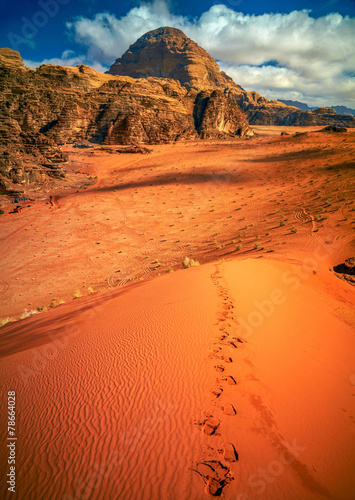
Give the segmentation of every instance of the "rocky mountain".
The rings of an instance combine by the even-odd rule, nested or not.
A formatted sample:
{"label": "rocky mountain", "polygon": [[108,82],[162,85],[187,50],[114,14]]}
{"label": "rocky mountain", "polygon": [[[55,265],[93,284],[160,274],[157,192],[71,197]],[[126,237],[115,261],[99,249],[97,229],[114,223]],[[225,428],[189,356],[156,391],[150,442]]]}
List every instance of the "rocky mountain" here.
{"label": "rocky mountain", "polygon": [[289,100],[282,99],[278,99],[278,101],[283,103],[289,106],[295,107],[303,111],[307,111],[311,109],[307,104],[299,101]]}
{"label": "rocky mountain", "polygon": [[210,88],[237,88],[243,90],[240,86],[236,85],[232,78],[220,71],[217,62],[202,48],[196,43],[190,39],[179,29],[167,27],[163,27],[144,34],[112,65],[108,73],[112,75],[130,76],[134,78],[140,78],[157,77],[178,80],[184,87],[197,89]]}
{"label": "rocky mountain", "polygon": [[338,114],[349,115],[355,117],[355,109],[349,108],[345,106],[341,105],[340,105],[331,106],[331,108],[335,110]]}
{"label": "rocky mountain", "polygon": [[237,97],[236,100],[244,111],[251,125],[303,126],[318,126],[316,125],[326,126],[330,125],[344,127],[355,127],[355,120],[352,116],[346,115],[339,115],[333,108],[318,108],[314,110],[302,111],[299,108],[288,106],[278,101],[270,101],[260,96],[256,92],[246,93],[246,96],[241,99]]}
{"label": "rocky mountain", "polygon": [[66,161],[57,145],[84,140],[99,144],[132,144],[139,143],[154,144],[194,138],[220,138],[252,135],[246,116],[237,104],[222,91],[213,87],[206,89],[187,89],[176,79],[151,77],[134,79],[130,77],[102,74],[84,65],[75,68],[49,65],[43,65],[35,71],[25,67],[19,53],[9,49],[0,49],[0,188],[6,191],[19,189],[23,185],[33,182],[44,182],[47,177],[64,177],[65,171],[61,165]]}
{"label": "rocky mountain", "polygon": [[[320,108],[314,107],[310,107],[305,103],[302,102],[289,100],[279,99],[279,101],[289,106],[297,107],[297,108],[302,110],[303,111],[322,109]],[[330,106],[326,108],[322,108],[327,109],[335,110],[337,114],[355,116],[355,110],[342,105],[336,105],[334,106]]]}
{"label": "rocky mountain", "polygon": [[223,138],[254,135],[249,124],[282,125],[325,125],[355,127],[355,119],[350,116],[337,115],[334,110],[325,109],[303,112],[278,101],[270,101],[255,92],[246,92],[219,68],[215,60],[205,51],[178,29],[165,27],[147,33],[137,40],[111,67],[107,74],[102,74],[83,64],[75,68],[42,64],[36,71],[25,67],[19,53],[9,49],[0,49],[0,188],[4,193],[32,182],[44,182],[49,178],[66,176],[63,164],[66,160],[57,144],[84,140],[99,144],[154,144],[194,138]]}
{"label": "rocky mountain", "polygon": [[244,111],[251,125],[292,125],[296,126],[311,125],[331,125],[355,127],[355,121],[350,117],[338,115],[331,110],[325,111],[325,109],[301,113],[297,107],[287,105],[279,101],[271,101],[261,96],[256,92],[248,92],[238,85],[227,75],[219,70],[218,64],[209,54],[196,43],[190,39],[179,29],[168,27],[163,27],[147,33],[138,39],[111,67],[108,73],[112,75],[123,75],[135,78],[159,77],[176,79],[186,88],[196,90],[218,88]]}

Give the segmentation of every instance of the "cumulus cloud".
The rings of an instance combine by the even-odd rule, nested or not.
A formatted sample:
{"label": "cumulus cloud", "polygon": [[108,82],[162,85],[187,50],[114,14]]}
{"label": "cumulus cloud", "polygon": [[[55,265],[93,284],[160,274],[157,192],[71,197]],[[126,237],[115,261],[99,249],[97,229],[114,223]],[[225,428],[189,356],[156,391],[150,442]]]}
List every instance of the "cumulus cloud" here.
{"label": "cumulus cloud", "polygon": [[189,22],[186,18],[172,14],[169,9],[168,4],[163,0],[156,0],[152,3],[143,3],[138,7],[131,9],[125,16],[118,18],[113,14],[106,12],[96,14],[92,19],[81,17],[76,18],[74,21],[67,23],[67,27],[75,41],[82,46],[86,46],[88,50],[87,55],[89,60],[98,60],[102,63],[110,65],[127,50],[128,46],[133,43],[146,32],[162,26],[173,26],[184,30]]}
{"label": "cumulus cloud", "polygon": [[165,0],[154,0],[134,8],[121,18],[107,12],[98,13],[93,18],[79,17],[66,24],[71,36],[86,52],[84,60],[97,68],[110,66],[138,37],[148,31],[163,26],[172,26],[182,30],[211,54],[234,80],[248,90],[255,90],[266,96],[303,100],[312,105],[334,105],[339,103],[355,107],[355,53],[353,46],[355,31],[355,19],[335,13],[319,18],[313,18],[311,12],[305,10],[282,14],[247,15],[237,11],[238,1],[233,9],[222,4],[213,6],[199,17],[193,19],[173,14]]}

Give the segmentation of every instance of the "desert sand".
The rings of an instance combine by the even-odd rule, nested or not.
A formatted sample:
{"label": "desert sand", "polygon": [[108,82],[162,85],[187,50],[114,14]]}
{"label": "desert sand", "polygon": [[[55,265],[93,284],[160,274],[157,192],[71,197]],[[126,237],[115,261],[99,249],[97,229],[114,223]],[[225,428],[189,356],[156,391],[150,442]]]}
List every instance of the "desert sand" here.
{"label": "desert sand", "polygon": [[[85,296],[91,286],[95,291],[156,276],[170,269],[179,269],[185,255],[203,263],[221,259],[257,257],[301,260],[321,244],[327,245],[329,257],[326,263],[330,268],[353,254],[354,242],[354,212],[355,188],[353,180],[355,145],[355,131],[344,134],[310,133],[314,128],[291,128],[292,134],[284,137],[274,136],[274,127],[258,127],[263,133],[250,141],[235,140],[230,142],[202,141],[153,146],[151,155],[110,154],[100,148],[81,150],[66,146],[70,156],[68,181],[27,191],[27,195],[35,200],[19,214],[8,214],[14,205],[2,205],[5,214],[1,216],[2,267],[0,317],[19,317],[23,312],[50,305],[53,299],[68,301],[76,291]],[[297,130],[304,134],[295,136]]]}
{"label": "desert sand", "polygon": [[[207,477],[216,474],[220,485],[225,483],[221,497],[228,499],[321,499],[325,498],[350,499],[354,491],[353,460],[355,449],[353,437],[354,415],[354,336],[350,325],[352,289],[330,274],[314,275],[312,271],[270,261],[248,260],[204,265],[159,277],[150,282],[88,297],[3,329],[1,373],[3,402],[9,388],[16,391],[18,399],[18,498],[65,498],[204,499]],[[295,273],[302,269],[302,279]]]}
{"label": "desert sand", "polygon": [[[70,151],[69,178],[73,186],[80,180],[81,189],[47,186],[47,195],[29,193],[35,201],[20,214],[4,214],[2,221],[3,272],[1,316],[18,317],[22,312],[63,298],[66,304],[1,327],[1,400],[6,402],[8,390],[16,390],[17,434],[16,455],[17,499],[202,499],[213,493],[227,499],[313,500],[318,499],[351,500],[354,496],[354,406],[355,384],[354,351],[354,287],[335,275],[331,268],[354,253],[353,218],[354,187],[353,178],[354,132],[336,135],[319,132],[281,137],[265,131],[253,140],[225,143],[213,141],[153,146],[151,155],[111,154],[103,150]],[[187,256],[200,262],[200,266],[182,270],[181,260]],[[1,448],[1,478],[6,476],[7,449]],[[4,418],[0,433],[4,444],[7,430]],[[85,297],[71,299],[76,289]]]}

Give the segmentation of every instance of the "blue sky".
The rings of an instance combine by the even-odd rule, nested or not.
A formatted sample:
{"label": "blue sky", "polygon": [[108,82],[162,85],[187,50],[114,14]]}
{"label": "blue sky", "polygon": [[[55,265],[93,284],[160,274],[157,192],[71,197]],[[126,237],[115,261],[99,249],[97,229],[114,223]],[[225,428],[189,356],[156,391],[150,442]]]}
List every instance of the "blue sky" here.
{"label": "blue sky", "polygon": [[353,47],[355,36],[355,0],[295,1],[230,0],[221,1],[153,0],[145,2],[130,0],[44,0],[2,2],[0,13],[1,30],[0,46],[10,47],[20,52],[26,64],[33,68],[42,63],[74,65],[86,63],[103,72],[144,32],[165,25],[174,26],[181,29],[217,59],[222,68],[247,90],[255,90],[269,98],[286,98],[304,101],[311,105],[329,105],[344,104],[355,108],[355,57]]}

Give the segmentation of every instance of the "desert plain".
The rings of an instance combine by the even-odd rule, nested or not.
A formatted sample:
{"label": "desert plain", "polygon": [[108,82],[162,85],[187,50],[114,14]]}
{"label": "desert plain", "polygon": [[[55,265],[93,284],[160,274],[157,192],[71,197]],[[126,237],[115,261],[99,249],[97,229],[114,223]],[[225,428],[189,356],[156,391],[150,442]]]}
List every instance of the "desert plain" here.
{"label": "desert plain", "polygon": [[[12,214],[9,200],[3,202],[1,221],[2,268],[0,318],[12,320],[1,328],[1,399],[4,405],[9,389],[17,394],[17,499],[200,499],[216,496],[227,499],[313,500],[320,499],[351,500],[355,493],[354,467],[355,443],[354,286],[332,268],[354,255],[355,192],[354,175],[355,130],[344,133],[320,132],[321,127],[253,127],[255,136],[249,139],[188,141],[150,147],[150,154],[119,154],[114,146],[81,149],[65,144],[67,180],[49,181],[39,189],[28,187],[22,213]],[[6,448],[2,446],[1,479],[6,478]],[[7,433],[5,420],[0,430],[4,443]]]}

